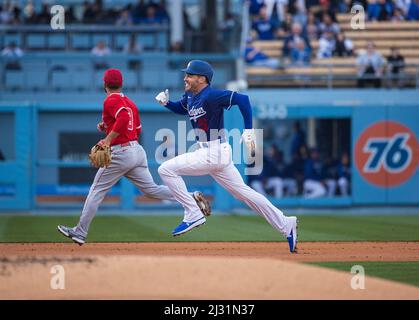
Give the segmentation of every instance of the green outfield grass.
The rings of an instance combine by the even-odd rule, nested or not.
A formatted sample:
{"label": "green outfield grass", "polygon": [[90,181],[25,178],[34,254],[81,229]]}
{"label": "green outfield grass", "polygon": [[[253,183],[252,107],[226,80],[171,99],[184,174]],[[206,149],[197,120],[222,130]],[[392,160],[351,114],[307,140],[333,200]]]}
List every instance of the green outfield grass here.
{"label": "green outfield grass", "polygon": [[[126,242],[159,241],[278,241],[284,240],[265,220],[258,216],[212,216],[207,219],[207,224],[180,237],[175,238],[171,237],[171,231],[181,221],[181,216],[103,216],[99,214],[92,223],[88,238],[88,242]],[[300,216],[299,239],[303,241],[419,241],[419,216]],[[78,216],[44,216],[0,215],[0,242],[62,242],[67,241],[55,230],[58,224],[73,226],[78,222]]]}
{"label": "green outfield grass", "polygon": [[[321,262],[309,263],[311,264],[320,266],[339,270],[349,272],[351,271],[352,266],[356,265],[360,265],[364,267],[365,273],[366,276],[370,276],[377,277],[400,282],[405,283],[412,285],[419,286],[419,262],[364,262]],[[365,285],[367,288],[368,284],[366,281]]]}

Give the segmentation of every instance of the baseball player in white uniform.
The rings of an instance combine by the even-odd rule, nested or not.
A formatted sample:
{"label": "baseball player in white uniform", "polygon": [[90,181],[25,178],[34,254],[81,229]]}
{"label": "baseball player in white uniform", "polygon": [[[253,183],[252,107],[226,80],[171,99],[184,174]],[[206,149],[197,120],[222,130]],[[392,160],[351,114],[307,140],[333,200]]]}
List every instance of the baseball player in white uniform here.
{"label": "baseball player in white uniform", "polygon": [[[236,198],[244,202],[265,219],[288,240],[290,252],[296,252],[297,242],[297,220],[295,216],[287,217],[262,195],[245,184],[242,177],[232,161],[232,150],[223,133],[224,125],[224,110],[228,110],[234,105],[238,105],[243,116],[245,124],[245,129],[242,135],[242,140],[252,152],[255,148],[255,136],[252,127],[252,110],[248,96],[227,90],[218,90],[211,88],[210,84],[213,76],[213,69],[209,63],[199,60],[191,60],[184,72],[185,93],[180,101],[174,102],[169,100],[169,94],[168,90],[159,93],[156,97],[157,101],[173,112],[184,115],[188,115],[197,135],[199,148],[195,151],[180,155],[163,163],[158,170],[163,181],[169,188],[176,199],[184,208],[184,220],[171,232],[175,236],[183,234],[205,223],[206,219],[186,187],[181,175],[197,176],[209,174]],[[213,134],[214,130],[220,134],[216,138]]]}

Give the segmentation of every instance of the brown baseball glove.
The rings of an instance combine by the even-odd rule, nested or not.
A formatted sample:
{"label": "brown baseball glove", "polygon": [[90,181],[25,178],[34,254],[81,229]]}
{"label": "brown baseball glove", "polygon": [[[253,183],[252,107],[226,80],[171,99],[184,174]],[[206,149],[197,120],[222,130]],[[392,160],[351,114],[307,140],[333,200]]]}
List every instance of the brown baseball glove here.
{"label": "brown baseball glove", "polygon": [[103,144],[102,145],[96,144],[97,145],[93,146],[89,154],[89,159],[92,165],[97,168],[104,167],[108,167],[111,161],[111,150],[109,145]]}

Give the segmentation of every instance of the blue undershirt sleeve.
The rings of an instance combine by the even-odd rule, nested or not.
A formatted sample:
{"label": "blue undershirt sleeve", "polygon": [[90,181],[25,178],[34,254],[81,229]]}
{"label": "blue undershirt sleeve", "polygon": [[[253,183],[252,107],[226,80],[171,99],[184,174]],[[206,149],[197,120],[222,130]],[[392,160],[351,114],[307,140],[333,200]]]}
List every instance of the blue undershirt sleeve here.
{"label": "blue undershirt sleeve", "polygon": [[188,114],[186,107],[182,104],[182,100],[175,102],[169,101],[165,106],[166,108],[175,113],[179,114],[184,115]]}
{"label": "blue undershirt sleeve", "polygon": [[251,108],[249,97],[246,95],[235,92],[232,94],[231,103],[229,110],[230,109],[232,105],[238,105],[241,113],[243,117],[245,126],[245,129],[252,129],[252,106]]}

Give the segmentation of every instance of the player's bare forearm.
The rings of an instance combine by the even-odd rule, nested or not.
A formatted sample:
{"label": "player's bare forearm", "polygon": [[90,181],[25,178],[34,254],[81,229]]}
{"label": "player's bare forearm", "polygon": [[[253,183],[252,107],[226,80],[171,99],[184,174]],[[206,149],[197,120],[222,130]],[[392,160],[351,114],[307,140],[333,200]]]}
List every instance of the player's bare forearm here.
{"label": "player's bare forearm", "polygon": [[103,139],[103,143],[108,144],[106,145],[110,145],[113,140],[120,135],[118,134],[120,133],[113,131],[112,131],[105,137],[107,138]]}

